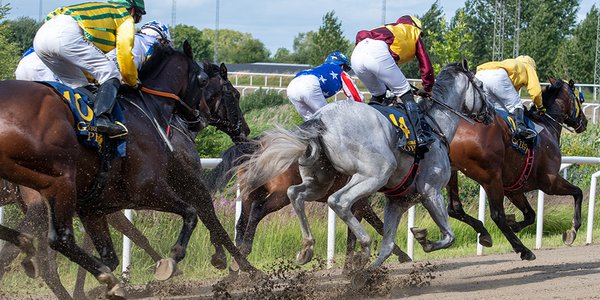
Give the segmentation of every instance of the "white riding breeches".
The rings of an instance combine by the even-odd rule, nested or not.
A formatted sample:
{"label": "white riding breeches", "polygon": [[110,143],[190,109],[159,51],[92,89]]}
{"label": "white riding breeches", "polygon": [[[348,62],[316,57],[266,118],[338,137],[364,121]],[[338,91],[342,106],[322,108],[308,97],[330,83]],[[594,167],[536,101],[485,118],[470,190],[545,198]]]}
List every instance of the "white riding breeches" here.
{"label": "white riding breeches", "polygon": [[44,64],[36,53],[32,52],[26,56],[21,59],[15,71],[15,77],[17,80],[38,81],[60,81],[50,69]]}
{"label": "white riding breeches", "polygon": [[493,102],[496,108],[502,109],[506,108],[507,111],[512,114],[516,108],[523,109],[523,104],[515,88],[506,71],[500,68],[501,69],[484,70],[478,71],[475,75],[476,78],[482,81],[484,92],[488,100]]}
{"label": "white riding breeches", "polygon": [[287,94],[288,98],[296,108],[303,118],[305,120],[310,119],[315,112],[322,107],[328,104],[320,86],[318,78],[313,75],[300,75],[302,76],[295,77],[289,84],[287,88]]}
{"label": "white riding breeches", "polygon": [[391,55],[387,44],[383,41],[369,39],[365,39],[358,43],[354,49],[351,58],[352,69],[373,96],[385,95],[387,88],[397,96],[403,95],[410,90],[410,86],[404,75]]}
{"label": "white riding breeches", "polygon": [[90,74],[101,84],[110,79],[115,78],[122,79],[121,75],[117,65],[112,61],[99,49],[83,36],[83,31],[76,21],[72,17],[65,15],[57,15],[42,25],[38,31],[34,39],[34,49],[39,57],[65,84],[73,88],[87,85],[88,81],[82,70]]}

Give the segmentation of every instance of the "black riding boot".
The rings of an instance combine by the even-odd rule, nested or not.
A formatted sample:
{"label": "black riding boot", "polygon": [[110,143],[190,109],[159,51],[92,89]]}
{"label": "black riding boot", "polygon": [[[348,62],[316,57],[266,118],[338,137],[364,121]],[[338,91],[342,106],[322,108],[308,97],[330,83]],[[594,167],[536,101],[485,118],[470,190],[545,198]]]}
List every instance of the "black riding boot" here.
{"label": "black riding boot", "polygon": [[404,104],[409,121],[413,126],[413,128],[416,132],[417,153],[423,154],[429,150],[428,146],[436,140],[429,134],[425,133],[421,125],[420,112],[415,101],[411,91],[410,91],[400,96]]}
{"label": "black riding boot", "polygon": [[513,116],[515,117],[516,123],[516,130],[519,135],[524,138],[528,140],[534,138],[537,134],[536,132],[530,129],[526,126],[524,122],[523,109],[517,107],[514,111]]}
{"label": "black riding boot", "polygon": [[386,93],[378,96],[372,96],[372,97],[369,103],[373,102],[384,106],[387,106],[395,102],[395,96],[388,96],[388,95],[387,91]]}
{"label": "black riding boot", "polygon": [[117,79],[111,79],[101,84],[98,90],[94,105],[94,113],[96,117],[96,125],[99,133],[106,133],[111,138],[119,137],[127,134],[127,129],[122,125],[115,124],[110,118],[113,109],[116,101],[117,92],[121,82]]}

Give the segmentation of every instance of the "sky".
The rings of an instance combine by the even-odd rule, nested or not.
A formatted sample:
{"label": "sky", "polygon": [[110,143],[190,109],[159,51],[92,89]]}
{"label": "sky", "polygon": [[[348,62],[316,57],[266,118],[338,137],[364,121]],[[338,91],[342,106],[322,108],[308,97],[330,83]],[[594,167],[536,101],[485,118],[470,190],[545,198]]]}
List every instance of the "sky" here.
{"label": "sky", "polygon": [[[383,3],[386,3],[385,22],[392,22],[402,15],[423,15],[435,1],[431,0],[228,0],[145,0],[147,14],[143,18],[142,23],[152,20],[158,20],[168,25],[172,25],[172,2],[176,1],[175,23],[195,26],[199,29],[209,28],[214,30],[217,26],[217,1],[219,10],[218,29],[230,29],[251,34],[255,38],[263,42],[272,55],[280,47],[292,50],[293,40],[298,33],[318,30],[322,23],[322,18],[328,11],[333,11],[341,23],[344,36],[350,40],[354,40],[356,32],[381,25],[384,16]],[[57,7],[84,2],[87,0],[0,0],[2,4],[10,3],[12,10],[7,18],[12,19],[23,16],[39,19]],[[448,20],[453,17],[457,9],[464,6],[464,0],[440,0],[439,2]],[[579,20],[583,19],[594,3],[600,0],[580,0]],[[42,5],[40,14],[40,2]]]}

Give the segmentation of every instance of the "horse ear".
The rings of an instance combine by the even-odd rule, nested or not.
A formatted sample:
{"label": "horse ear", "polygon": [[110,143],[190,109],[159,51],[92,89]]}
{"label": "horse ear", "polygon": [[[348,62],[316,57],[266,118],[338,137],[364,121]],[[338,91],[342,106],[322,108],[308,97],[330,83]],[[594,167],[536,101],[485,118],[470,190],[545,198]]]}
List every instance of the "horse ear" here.
{"label": "horse ear", "polygon": [[550,85],[554,85],[556,81],[556,79],[554,77],[550,76],[548,76],[548,80],[550,84]]}
{"label": "horse ear", "polygon": [[193,53],[192,48],[190,44],[187,39],[183,42],[183,48],[184,52],[189,58],[193,58]]}
{"label": "horse ear", "polygon": [[228,71],[226,65],[223,63],[221,63],[220,66],[220,75],[223,79],[227,80],[227,75]]}
{"label": "horse ear", "polygon": [[463,57],[461,64],[463,68],[465,71],[469,71],[469,68],[467,60],[464,58]]}

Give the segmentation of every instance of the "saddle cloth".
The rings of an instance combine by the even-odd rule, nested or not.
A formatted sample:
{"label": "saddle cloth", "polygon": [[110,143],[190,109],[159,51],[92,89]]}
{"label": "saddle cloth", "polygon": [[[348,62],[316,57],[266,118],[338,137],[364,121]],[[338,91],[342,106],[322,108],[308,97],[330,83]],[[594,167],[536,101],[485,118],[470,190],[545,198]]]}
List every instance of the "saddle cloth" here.
{"label": "saddle cloth", "polygon": [[[416,135],[412,124],[410,123],[404,108],[398,108],[390,106],[385,106],[374,102],[370,102],[369,105],[377,110],[385,116],[394,126],[397,130],[400,138],[399,145],[404,145],[397,148],[410,155],[415,155],[416,147]],[[425,130],[431,131],[431,128],[428,123],[421,119],[421,124]]]}
{"label": "saddle cloth", "polygon": [[[96,121],[91,104],[92,102],[87,92],[75,90],[59,82],[45,81],[37,81],[52,88],[65,98],[73,115],[75,122],[74,128],[80,142],[86,146],[101,151],[105,135],[97,133]],[[125,124],[125,120],[122,109],[118,101],[117,101],[113,110],[112,117],[117,121]],[[120,139],[115,150],[115,157],[124,157],[126,154],[126,139]]]}
{"label": "saddle cloth", "polygon": [[[528,141],[516,133],[516,122],[513,118],[511,114],[506,111],[502,109],[496,109],[496,113],[501,117],[512,130],[511,146],[518,150],[523,155],[527,154],[527,150],[532,147],[537,143],[537,134],[532,141]],[[528,118],[524,116],[524,122],[526,126],[534,131],[539,134],[539,132],[536,128],[535,124]]]}

